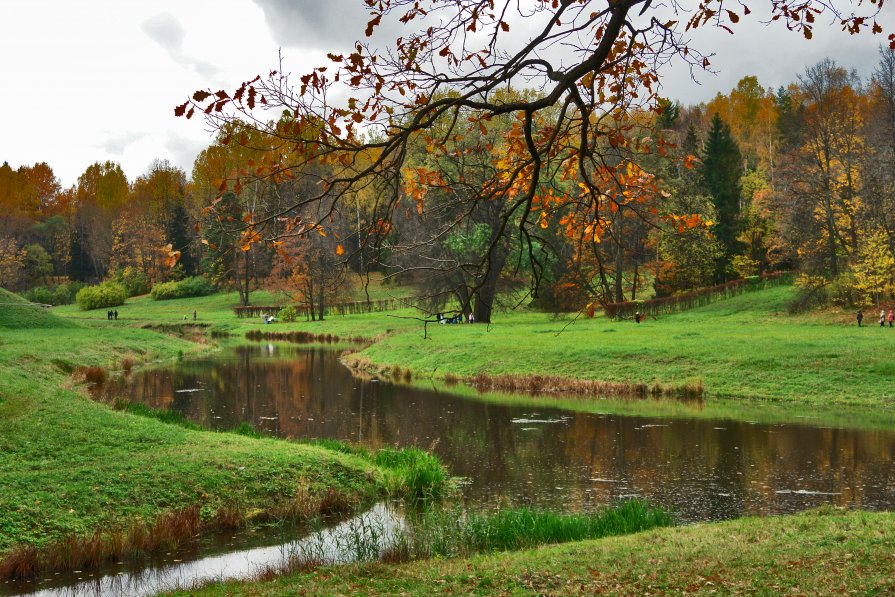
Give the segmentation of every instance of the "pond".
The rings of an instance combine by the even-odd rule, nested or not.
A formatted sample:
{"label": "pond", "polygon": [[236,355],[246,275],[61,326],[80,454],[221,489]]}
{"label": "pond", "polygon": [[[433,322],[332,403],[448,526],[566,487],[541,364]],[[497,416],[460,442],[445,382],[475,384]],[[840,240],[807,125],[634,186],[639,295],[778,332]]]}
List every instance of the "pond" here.
{"label": "pond", "polygon": [[[513,406],[383,379],[359,379],[340,363],[338,349],[266,343],[234,346],[204,359],[185,361],[168,368],[143,371],[106,385],[107,398],[122,396],[158,409],[171,409],[208,428],[227,431],[245,422],[262,431],[285,438],[333,438],[358,442],[371,447],[412,445],[433,450],[461,482],[462,495],[468,507],[481,508],[508,505],[576,511],[596,509],[634,495],[672,509],[683,522],[719,520],[753,514],[781,514],[825,504],[875,510],[895,507],[894,432],[812,426],[808,424],[761,424],[745,421],[642,417],[583,413],[542,406]],[[329,546],[344,528],[371,516],[386,528],[398,524],[390,510],[379,504],[369,512],[306,539],[285,535],[209,537],[141,568],[129,566],[88,575],[63,575],[29,584],[0,586],[0,594],[33,593],[45,597],[68,595],[147,595],[211,578],[249,577],[261,568],[281,565],[302,541]]]}
{"label": "pond", "polygon": [[246,421],[258,429],[285,438],[333,438],[363,443],[372,447],[413,445],[433,450],[447,466],[451,474],[463,478],[463,497],[474,507],[507,504],[577,511],[595,509],[621,498],[637,496],[671,508],[686,522],[726,519],[751,514],[775,514],[792,512],[826,503],[869,509],[890,509],[895,503],[894,432],[817,427],[806,424],[767,425],[741,421],[669,418],[661,419],[565,411],[545,406],[508,406],[385,380],[360,380],[340,363],[338,350],[281,344],[256,344],[236,346],[206,359],[184,362],[170,368],[137,373],[113,391],[155,408],[173,409],[205,427],[227,431]]}

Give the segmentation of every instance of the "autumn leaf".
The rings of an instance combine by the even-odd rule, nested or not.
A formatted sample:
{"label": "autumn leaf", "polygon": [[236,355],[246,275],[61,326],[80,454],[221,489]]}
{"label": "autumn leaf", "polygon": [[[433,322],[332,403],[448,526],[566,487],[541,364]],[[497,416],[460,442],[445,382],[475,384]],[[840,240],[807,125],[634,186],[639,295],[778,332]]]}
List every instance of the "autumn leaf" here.
{"label": "autumn leaf", "polygon": [[338,256],[342,256],[344,253],[344,249],[342,245],[340,244],[338,244],[336,248],[336,253]]}

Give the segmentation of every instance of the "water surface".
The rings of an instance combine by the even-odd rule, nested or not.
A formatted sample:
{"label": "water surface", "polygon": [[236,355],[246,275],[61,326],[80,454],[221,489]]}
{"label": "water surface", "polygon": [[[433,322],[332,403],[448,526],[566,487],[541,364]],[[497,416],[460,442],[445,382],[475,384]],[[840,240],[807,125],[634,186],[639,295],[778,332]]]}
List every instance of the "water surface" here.
{"label": "water surface", "polygon": [[341,364],[336,350],[276,344],[242,345],[202,360],[184,362],[170,368],[138,373],[114,390],[155,408],[173,409],[209,429],[228,430],[245,421],[264,431],[285,438],[335,438],[364,443],[372,447],[413,445],[432,450],[444,461],[453,475],[464,477],[463,496],[474,506],[504,504],[577,510],[592,510],[621,498],[636,496],[670,507],[686,522],[726,519],[749,514],[775,514],[792,512],[826,503],[869,509],[890,509],[895,505],[894,432],[817,427],[806,424],[760,424],[740,421],[641,417],[579,413],[544,407],[500,405],[385,380],[360,380]]}

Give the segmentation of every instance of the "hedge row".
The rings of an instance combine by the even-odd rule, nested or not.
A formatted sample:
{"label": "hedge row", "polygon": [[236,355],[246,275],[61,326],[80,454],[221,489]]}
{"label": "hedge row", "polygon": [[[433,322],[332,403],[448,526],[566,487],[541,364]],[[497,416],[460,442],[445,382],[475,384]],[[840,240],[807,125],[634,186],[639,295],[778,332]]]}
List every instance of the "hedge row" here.
{"label": "hedge row", "polygon": [[197,276],[178,281],[161,283],[153,286],[150,293],[152,300],[166,300],[191,297],[207,296],[214,293],[216,290],[213,284],[203,277]]}

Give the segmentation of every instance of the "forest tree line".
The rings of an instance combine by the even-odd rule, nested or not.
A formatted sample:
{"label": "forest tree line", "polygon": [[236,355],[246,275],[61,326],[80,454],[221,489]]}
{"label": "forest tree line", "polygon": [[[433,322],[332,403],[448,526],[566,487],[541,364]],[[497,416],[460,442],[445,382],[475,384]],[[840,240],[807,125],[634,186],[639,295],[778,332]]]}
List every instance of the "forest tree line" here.
{"label": "forest tree line", "polygon": [[[797,270],[801,307],[824,303],[863,304],[892,296],[895,273],[895,52],[885,48],[869,81],[829,59],[807,68],[785,87],[769,90],[754,76],[743,77],[734,89],[702,104],[686,106],[664,99],[657,110],[630,114],[626,135],[652,140],[627,173],[633,189],[646,179],[660,190],[652,197],[606,203],[607,216],[594,218],[600,235],[584,226],[576,237],[548,225],[526,246],[512,227],[500,225],[503,196],[481,202],[482,187],[504,163],[509,143],[519,143],[511,116],[492,119],[486,128],[471,115],[460,135],[454,121],[440,151],[424,136],[414,140],[398,180],[383,180],[332,201],[302,203],[346,169],[363,170],[363,156],[349,165],[321,161],[287,173],[271,169],[265,138],[252,128],[231,124],[198,156],[189,174],[165,161],[155,161],[144,174],[130,182],[117,162],[92,163],[71,188],[62,188],[49,164],[0,168],[0,286],[19,291],[41,289],[44,302],[67,302],[78,285],[114,281],[133,296],[162,283],[200,276],[217,288],[239,290],[241,304],[249,304],[252,289],[272,288],[321,318],[329,304],[343,300],[350,280],[376,270],[396,282],[414,284],[434,309],[458,304],[486,322],[508,289],[530,289],[527,300],[546,310],[578,310],[588,303],[612,303],[673,294],[772,271]],[[560,220],[570,214],[548,212],[550,194],[574,194],[574,185],[558,174],[544,183],[543,215]],[[402,196],[388,220],[382,217],[383,196]],[[288,112],[271,126],[290,126]],[[501,93],[537,96],[536,92],[506,90]],[[241,183],[226,186],[237,172]],[[307,223],[296,231],[295,216]]]}

